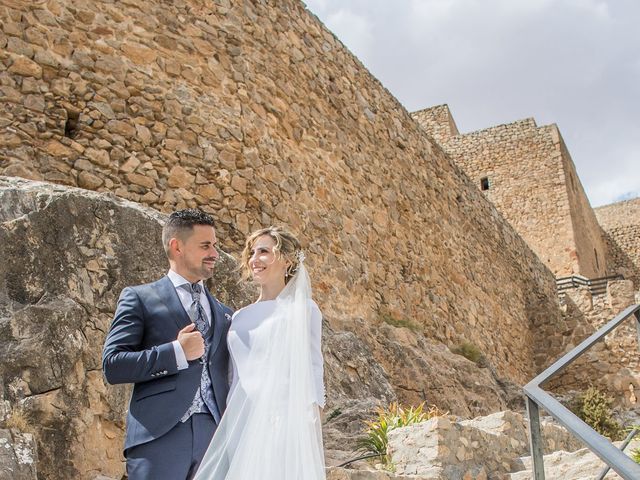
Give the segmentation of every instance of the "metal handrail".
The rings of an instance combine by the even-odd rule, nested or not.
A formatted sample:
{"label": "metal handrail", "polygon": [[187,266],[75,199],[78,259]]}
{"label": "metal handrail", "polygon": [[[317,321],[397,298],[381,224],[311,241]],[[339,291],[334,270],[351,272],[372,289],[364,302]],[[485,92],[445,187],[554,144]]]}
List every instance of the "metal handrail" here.
{"label": "metal handrail", "polygon": [[583,286],[587,286],[593,294],[600,294],[605,293],[608,283],[612,280],[620,280],[624,279],[624,275],[619,274],[607,276],[589,279],[589,278],[579,275],[574,275],[556,278],[556,286],[559,293],[563,292],[566,290]]}
{"label": "metal handrail", "polygon": [[[629,433],[621,445],[619,449],[622,453],[633,439],[636,435],[640,433],[640,430],[634,427]],[[597,480],[603,480],[609,471],[611,467],[607,465],[602,470],[596,479]]]}
{"label": "metal handrail", "polygon": [[629,307],[622,312],[537,376],[523,388],[526,399],[529,422],[529,437],[534,480],[545,480],[540,422],[539,408],[543,409],[577,438],[625,480],[640,480],[640,466],[618,449],[606,438],[594,430],[540,387],[557,375],[588,350],[632,315],[636,318],[636,328],[640,345],[640,304]]}

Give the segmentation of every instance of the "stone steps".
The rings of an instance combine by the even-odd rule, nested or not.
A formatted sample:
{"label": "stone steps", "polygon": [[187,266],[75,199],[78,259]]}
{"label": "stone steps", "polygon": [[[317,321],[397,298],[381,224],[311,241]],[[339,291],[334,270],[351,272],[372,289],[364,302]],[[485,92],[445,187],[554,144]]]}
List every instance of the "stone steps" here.
{"label": "stone steps", "polygon": [[[328,469],[327,480],[530,480],[532,476],[526,422],[521,414],[509,411],[505,411],[483,417],[460,421],[445,417],[435,418],[423,423],[395,430],[388,435],[394,472],[375,470],[363,462],[359,470],[333,467]],[[603,462],[571,436],[565,429],[548,420],[542,420],[545,457],[545,471],[547,480],[583,480],[595,478],[604,466]],[[636,448],[640,448],[640,439],[636,439],[625,449],[628,455]],[[614,472],[610,472],[604,479],[611,480],[621,478]],[[619,448],[621,442],[615,442]]]}
{"label": "stone steps", "polygon": [[[545,474],[546,478],[550,480],[556,479],[569,480],[580,480],[596,478],[604,466],[603,462],[593,453],[589,450],[585,448],[573,452],[557,451],[544,456]],[[531,457],[527,456],[520,459],[523,470],[510,474],[508,480],[529,480],[532,478],[531,465]],[[636,448],[640,448],[640,439],[631,442],[625,451],[628,455]],[[604,479],[607,480],[620,479],[621,477],[611,470]],[[613,442],[618,446],[622,442]]]}
{"label": "stone steps", "polygon": [[328,469],[327,470],[327,480],[433,480],[432,477],[405,475],[397,475],[388,472],[368,470],[355,470],[333,467]]}

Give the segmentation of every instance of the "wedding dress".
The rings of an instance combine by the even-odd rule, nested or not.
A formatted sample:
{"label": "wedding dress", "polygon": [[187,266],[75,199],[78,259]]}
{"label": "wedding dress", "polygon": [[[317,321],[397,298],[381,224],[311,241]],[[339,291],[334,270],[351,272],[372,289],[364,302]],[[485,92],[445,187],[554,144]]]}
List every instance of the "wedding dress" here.
{"label": "wedding dress", "polygon": [[233,366],[233,379],[226,410],[199,468],[194,480],[325,480],[325,475],[319,406],[323,406],[322,360],[320,348],[321,313],[311,298],[309,277],[301,261],[298,270],[275,300],[255,303],[235,312],[227,338]]}

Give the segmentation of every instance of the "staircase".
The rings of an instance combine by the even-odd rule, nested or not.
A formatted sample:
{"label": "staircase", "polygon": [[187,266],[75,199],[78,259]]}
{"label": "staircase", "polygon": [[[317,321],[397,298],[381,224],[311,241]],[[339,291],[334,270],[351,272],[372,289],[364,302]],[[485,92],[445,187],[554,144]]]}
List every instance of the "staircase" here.
{"label": "staircase", "polygon": [[[448,417],[437,417],[426,422],[394,430],[389,435],[390,450],[394,472],[370,470],[328,469],[328,480],[468,480],[508,479],[510,474],[526,468],[526,459],[520,459],[528,453],[527,428],[526,421],[521,414],[509,410],[470,420],[458,420]],[[542,428],[545,438],[545,451],[551,453],[559,449],[574,451],[580,448],[578,442],[560,426],[551,421],[542,421]]]}
{"label": "staircase", "polygon": [[[596,479],[603,468],[603,462],[587,448],[583,448],[574,452],[557,451],[544,456],[545,475],[549,479],[576,480]],[[518,472],[510,474],[509,480],[529,480],[533,478],[531,463],[531,457],[524,457],[518,460],[524,469]],[[640,448],[640,440],[633,440],[625,451],[628,455],[636,448]],[[620,479],[621,477],[611,470],[603,479],[607,480]],[[619,447],[622,442],[616,442],[613,444]]]}

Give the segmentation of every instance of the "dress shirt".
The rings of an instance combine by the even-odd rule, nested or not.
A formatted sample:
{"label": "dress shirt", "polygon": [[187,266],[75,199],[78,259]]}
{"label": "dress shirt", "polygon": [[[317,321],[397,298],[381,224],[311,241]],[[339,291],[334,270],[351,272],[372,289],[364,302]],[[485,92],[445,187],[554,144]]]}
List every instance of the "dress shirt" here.
{"label": "dress shirt", "polygon": [[[188,313],[193,302],[192,296],[190,292],[190,282],[180,275],[172,270],[168,271],[167,275],[176,290],[181,303],[186,312]],[[184,352],[178,340],[172,342],[174,350],[178,369],[181,370],[188,368],[188,363]],[[198,282],[202,288],[202,293],[200,296],[200,302],[204,310],[205,315],[205,319],[210,326],[211,324],[211,310],[207,295],[204,290],[206,289],[202,280]],[[188,289],[182,288],[183,285],[189,285]]]}

